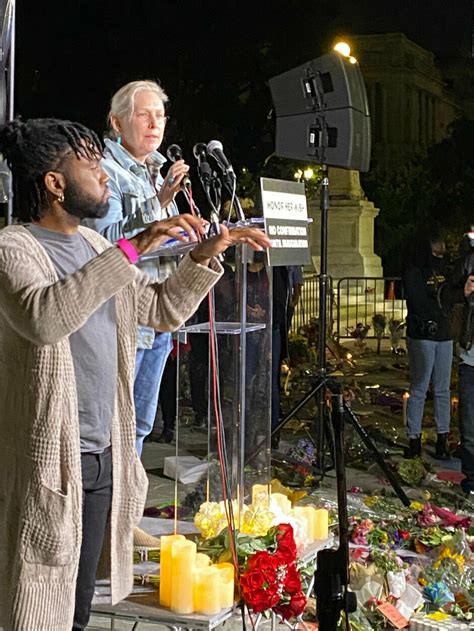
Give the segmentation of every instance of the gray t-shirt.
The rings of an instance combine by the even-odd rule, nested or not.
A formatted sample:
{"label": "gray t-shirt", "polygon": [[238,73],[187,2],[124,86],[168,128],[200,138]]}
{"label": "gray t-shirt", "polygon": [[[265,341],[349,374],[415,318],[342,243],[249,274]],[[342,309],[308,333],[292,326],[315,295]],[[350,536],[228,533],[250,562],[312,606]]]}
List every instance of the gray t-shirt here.
{"label": "gray t-shirt", "polygon": [[[95,311],[81,328],[69,336],[69,340],[73,359],[77,388],[80,431],[81,452],[100,453],[111,444],[111,426],[114,410],[117,381],[117,343],[115,298],[111,298]],[[59,277],[61,278],[80,269],[98,254],[90,244],[79,232],[69,235],[45,229],[33,224],[26,226],[31,233],[41,244],[48,254]]]}

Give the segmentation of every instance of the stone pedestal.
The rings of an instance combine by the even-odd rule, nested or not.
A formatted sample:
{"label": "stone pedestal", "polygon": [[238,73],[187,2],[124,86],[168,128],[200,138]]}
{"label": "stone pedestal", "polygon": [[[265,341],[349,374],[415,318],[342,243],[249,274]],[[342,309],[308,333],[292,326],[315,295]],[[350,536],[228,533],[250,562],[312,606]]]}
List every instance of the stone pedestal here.
{"label": "stone pedestal", "polygon": [[[383,277],[383,271],[380,257],[374,253],[374,221],[379,211],[375,208],[373,203],[367,200],[360,184],[359,171],[330,168],[329,173],[330,206],[328,218],[328,273],[334,280],[346,277]],[[319,201],[313,200],[308,204],[308,215],[314,219],[310,229],[311,254],[315,269],[319,273],[320,265],[320,217],[321,213]]]}

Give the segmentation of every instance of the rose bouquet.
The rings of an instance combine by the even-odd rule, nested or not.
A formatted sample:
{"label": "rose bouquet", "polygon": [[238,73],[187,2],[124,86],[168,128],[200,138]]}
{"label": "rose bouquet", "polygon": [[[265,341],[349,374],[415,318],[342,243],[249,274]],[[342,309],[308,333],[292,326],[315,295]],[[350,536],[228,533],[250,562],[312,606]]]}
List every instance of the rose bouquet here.
{"label": "rose bouquet", "polygon": [[254,612],[260,613],[272,610],[286,620],[296,617],[302,614],[305,608],[307,600],[303,592],[300,574],[297,567],[296,546],[294,539],[292,526],[288,524],[280,524],[274,528],[272,534],[275,538],[276,548],[257,552],[248,558],[240,578],[240,583],[243,600]]}
{"label": "rose bouquet", "polygon": [[[265,535],[258,536],[236,531],[234,538],[239,569],[239,582],[241,594],[244,602],[254,613],[266,613],[272,610],[286,620],[303,614],[307,599],[303,591],[301,577],[297,562],[297,549],[292,524],[282,523],[268,529]],[[215,537],[199,542],[199,550],[208,554],[213,560],[221,562],[232,560],[229,530],[226,528]]]}

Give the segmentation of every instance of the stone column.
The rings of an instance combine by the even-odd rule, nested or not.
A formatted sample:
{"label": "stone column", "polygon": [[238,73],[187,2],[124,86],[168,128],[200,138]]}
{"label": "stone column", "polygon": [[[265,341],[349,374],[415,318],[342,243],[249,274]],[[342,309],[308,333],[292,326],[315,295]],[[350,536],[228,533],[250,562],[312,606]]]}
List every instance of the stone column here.
{"label": "stone column", "polygon": [[[367,200],[360,184],[359,171],[334,168],[329,168],[330,188],[330,205],[328,221],[328,273],[335,279],[346,277],[383,277],[383,271],[380,257],[374,253],[374,221],[379,211],[375,208],[373,203]],[[308,204],[308,214],[314,219],[310,229],[311,254],[315,269],[319,272],[320,262],[320,212],[319,201],[313,200]]]}

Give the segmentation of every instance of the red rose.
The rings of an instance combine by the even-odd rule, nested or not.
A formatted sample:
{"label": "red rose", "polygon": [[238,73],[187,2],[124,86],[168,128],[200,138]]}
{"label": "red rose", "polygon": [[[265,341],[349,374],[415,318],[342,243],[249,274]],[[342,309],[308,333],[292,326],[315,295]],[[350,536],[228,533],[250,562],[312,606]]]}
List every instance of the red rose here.
{"label": "red rose", "polygon": [[251,591],[264,587],[266,580],[265,574],[259,570],[252,570],[246,572],[242,574],[240,581],[243,589]]}
{"label": "red rose", "polygon": [[300,575],[297,569],[295,563],[288,566],[284,584],[285,591],[290,594],[294,594],[301,591],[301,580]]}
{"label": "red rose", "polygon": [[307,601],[306,597],[302,592],[298,592],[292,596],[290,602],[289,607],[291,611],[291,616],[295,617],[301,615],[304,611]]}
{"label": "red rose", "polygon": [[291,524],[284,523],[280,523],[276,528],[276,538],[278,542],[281,537],[284,537],[290,534],[293,536],[293,528]]}
{"label": "red rose", "polygon": [[409,531],[403,530],[399,530],[399,535],[403,540],[407,540],[410,538],[410,534]]}
{"label": "red rose", "polygon": [[259,551],[250,557],[247,563],[247,568],[251,570],[258,569],[264,571],[270,568],[275,569],[277,566],[272,554],[267,551]]}
{"label": "red rose", "polygon": [[296,557],[297,550],[296,545],[294,541],[285,540],[284,542],[278,542],[278,550],[277,552],[281,554],[284,558],[285,564],[289,564],[295,561]]}
{"label": "red rose", "polygon": [[274,607],[274,611],[286,620],[299,616],[303,613],[306,605],[307,600],[305,596],[302,592],[299,592],[292,597],[289,603],[276,607]]}
{"label": "red rose", "polygon": [[264,574],[267,582],[270,583],[276,581],[276,573],[281,562],[278,558],[266,551],[259,551],[252,556],[248,561],[247,566],[248,570],[258,570]]}
{"label": "red rose", "polygon": [[269,608],[269,601],[267,592],[263,588],[258,590],[254,590],[251,594],[243,594],[245,600],[248,605],[257,613],[262,612]]}
{"label": "red rose", "polygon": [[280,524],[277,528],[276,538],[278,551],[284,554],[287,563],[294,561],[296,557],[297,549],[294,538],[293,527],[289,524]]}
{"label": "red rose", "polygon": [[257,589],[250,593],[243,591],[242,594],[246,604],[250,607],[257,613],[259,613],[276,606],[279,601],[279,595],[264,589]]}

